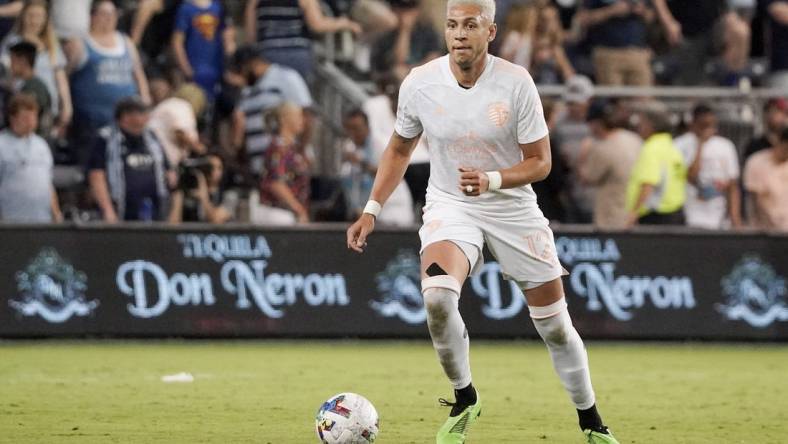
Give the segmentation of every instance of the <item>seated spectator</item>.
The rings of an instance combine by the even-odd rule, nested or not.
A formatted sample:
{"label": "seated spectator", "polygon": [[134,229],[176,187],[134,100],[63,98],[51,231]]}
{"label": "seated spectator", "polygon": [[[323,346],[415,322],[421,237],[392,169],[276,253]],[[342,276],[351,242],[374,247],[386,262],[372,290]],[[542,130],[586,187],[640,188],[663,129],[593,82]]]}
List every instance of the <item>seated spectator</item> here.
{"label": "seated spectator", "polygon": [[169,165],[162,147],[153,133],[147,128],[150,114],[147,106],[138,98],[125,98],[118,103],[116,113],[116,123],[101,130],[92,152],[89,165],[89,182],[92,193],[101,211],[103,220],[108,223],[116,223],[120,221],[149,221],[166,219],[166,212],[169,186],[174,184],[177,178],[169,171]]}
{"label": "seated spectator", "polygon": [[95,0],[49,0],[51,8],[52,21],[58,38],[64,40],[80,38],[89,32],[91,19],[91,7]]}
{"label": "seated spectator", "polygon": [[[309,202],[310,180],[309,163],[305,155],[296,148],[297,141],[304,129],[304,120],[302,107],[286,101],[277,108],[273,114],[277,129],[276,135],[264,155],[264,172],[260,182],[259,203],[250,201],[250,218],[252,223],[264,225],[289,225],[309,222]],[[254,192],[250,198],[256,197]]]}
{"label": "seated spectator", "polygon": [[150,103],[150,95],[146,77],[135,46],[128,37],[117,31],[118,13],[112,0],[97,0],[92,4],[90,33],[82,38],[69,41],[64,48],[71,68],[71,89],[74,106],[74,124],[72,128],[72,144],[77,150],[75,155],[77,163],[83,163],[89,154],[82,148],[91,146],[97,130],[112,123],[116,104],[124,97],[139,95],[145,103]]}
{"label": "seated spectator", "polygon": [[718,135],[718,121],[714,112],[708,105],[697,105],[693,111],[693,118],[689,132],[677,138],[673,143],[683,156],[688,169],[687,199],[684,208],[687,225],[693,227],[712,229],[738,228],[742,226],[741,219],[741,194],[739,186],[740,169],[738,156],[735,145],[729,140]]}
{"label": "seated spectator", "polygon": [[250,0],[246,2],[245,16],[245,26],[246,44],[257,44],[266,60],[295,69],[307,82],[312,80],[314,68],[314,59],[310,34],[322,34],[348,30],[357,34],[362,31],[361,26],[345,17],[335,18],[325,16],[322,12],[319,0]]}
{"label": "seated spectator", "polygon": [[51,128],[51,98],[47,88],[43,81],[35,76],[34,67],[37,50],[34,44],[24,41],[22,41],[10,47],[10,61],[11,73],[15,91],[25,93],[35,98],[39,111],[39,118],[38,133],[43,136],[47,137]]}
{"label": "seated spectator", "polygon": [[788,127],[782,133],[778,144],[770,149],[760,151],[750,157],[745,166],[744,173],[744,188],[749,193],[748,200],[748,214],[752,215],[750,223],[757,228],[788,231]]}
{"label": "seated spectator", "polygon": [[65,70],[66,62],[61,46],[55,35],[47,10],[47,3],[43,0],[29,0],[25,5],[12,31],[2,42],[0,58],[5,66],[10,66],[10,58],[8,51],[10,47],[22,41],[26,41],[35,45],[37,52],[34,66],[35,76],[45,83],[51,100],[51,106],[48,114],[56,118],[55,125],[56,135],[63,137],[71,121],[73,110],[68,80]]}
{"label": "seated spectator", "polygon": [[236,199],[232,198],[230,194],[223,195],[221,187],[224,179],[224,165],[222,159],[216,155],[210,154],[199,158],[190,160],[181,165],[178,186],[171,196],[171,206],[169,222],[176,224],[183,222],[206,222],[212,224],[223,224],[231,220]]}
{"label": "seated spectator", "polygon": [[0,39],[3,39],[11,30],[14,24],[15,19],[20,13],[23,7],[24,3],[22,0],[0,0]]}
{"label": "seated spectator", "polygon": [[225,41],[232,30],[228,28],[226,20],[226,12],[218,0],[186,0],[179,8],[176,15],[175,30],[172,37],[172,48],[178,65],[188,81],[192,81],[199,85],[205,93],[209,103],[213,103],[222,79],[224,60],[226,51]]}
{"label": "seated spectator", "polygon": [[48,145],[41,137],[35,134],[37,128],[39,109],[35,98],[25,94],[19,94],[12,97],[8,105],[9,127],[0,133],[0,220],[7,222],[42,223],[63,221],[58,202],[58,198],[52,183],[53,159]]}
{"label": "seated spectator", "polygon": [[756,152],[776,146],[779,142],[780,136],[783,129],[788,126],[788,101],[784,98],[775,98],[768,101],[764,108],[764,132],[761,137],[755,139],[748,145],[744,155],[745,160]]}
{"label": "seated spectator", "polygon": [[784,90],[788,90],[788,0],[765,0],[764,2],[768,15],[770,27],[770,52],[769,50],[771,75],[769,79],[769,86]]}
{"label": "seated spectator", "polygon": [[591,40],[593,51],[592,56],[596,74],[596,83],[604,85],[620,85],[649,86],[653,84],[653,75],[651,65],[651,52],[647,43],[647,26],[653,19],[653,11],[645,0],[584,0],[584,8],[578,12],[578,22],[585,31],[587,38]]}
{"label": "seated spectator", "polygon": [[643,111],[638,114],[638,134],[645,141],[631,174],[627,188],[627,208],[630,214],[628,223],[629,227],[636,224],[651,225],[684,225],[684,216],[682,210],[686,197],[687,169],[682,155],[675,147],[671,134],[672,127],[667,109],[663,104],[658,103],[642,104]]}
{"label": "seated spectator", "polygon": [[262,57],[254,48],[246,47],[238,50],[235,59],[235,63],[246,83],[238,109],[234,112],[233,138],[236,146],[245,145],[245,153],[249,162],[249,166],[253,172],[262,171],[262,156],[271,140],[270,131],[266,128],[265,114],[287,101],[306,109],[313,105],[311,94],[303,78],[294,70],[285,66],[271,63]]}
{"label": "seated spectator", "polygon": [[412,68],[440,56],[443,46],[440,37],[436,34],[432,25],[422,13],[418,0],[395,6],[394,11],[399,21],[398,29],[380,37],[372,49],[372,70],[376,73],[387,73],[392,72],[399,78],[404,78]]}
{"label": "seated spectator", "polygon": [[197,122],[197,118],[204,110],[206,106],[206,100],[203,90],[194,84],[183,84],[171,97],[164,100],[153,109],[148,127],[153,131],[162,145],[170,165],[177,166],[184,160],[195,155],[206,153],[206,148],[200,139]]}
{"label": "seated spectator", "polygon": [[597,102],[592,105],[587,117],[593,137],[590,148],[580,161],[578,172],[581,182],[595,188],[594,199],[593,224],[604,229],[619,229],[626,228],[628,223],[627,198],[627,187],[629,178],[639,154],[643,141],[638,135],[620,127],[615,119],[613,106],[609,103]]}

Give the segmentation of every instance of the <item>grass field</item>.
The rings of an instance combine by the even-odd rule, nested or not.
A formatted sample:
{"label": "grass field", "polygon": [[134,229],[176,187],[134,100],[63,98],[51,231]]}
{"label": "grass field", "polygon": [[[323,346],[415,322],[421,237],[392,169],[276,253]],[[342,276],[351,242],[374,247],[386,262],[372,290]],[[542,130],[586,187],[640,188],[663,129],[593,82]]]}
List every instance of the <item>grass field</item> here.
{"label": "grass field", "polygon": [[[429,443],[448,411],[438,406],[437,397],[450,395],[430,346],[424,342],[12,342],[0,343],[0,443],[230,443],[315,444],[313,416],[323,400],[340,391],[354,391],[367,396],[376,406],[380,415],[380,444]],[[590,358],[600,409],[622,443],[788,443],[788,346],[623,344],[589,343]],[[467,443],[582,443],[574,411],[555,376],[543,345],[533,342],[476,342],[471,345],[474,380],[484,400],[483,413]],[[195,375],[192,383],[164,384],[160,376],[186,371]]]}

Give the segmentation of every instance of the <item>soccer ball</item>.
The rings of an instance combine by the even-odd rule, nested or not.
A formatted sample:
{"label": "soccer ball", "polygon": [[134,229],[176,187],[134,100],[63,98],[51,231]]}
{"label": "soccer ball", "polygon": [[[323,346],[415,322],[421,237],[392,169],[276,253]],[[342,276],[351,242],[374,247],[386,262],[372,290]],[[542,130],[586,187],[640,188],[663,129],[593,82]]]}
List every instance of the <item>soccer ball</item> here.
{"label": "soccer ball", "polygon": [[316,415],[316,430],[321,444],[368,444],[374,442],[378,433],[378,414],[372,403],[362,396],[354,393],[342,393],[332,397],[321,406]]}

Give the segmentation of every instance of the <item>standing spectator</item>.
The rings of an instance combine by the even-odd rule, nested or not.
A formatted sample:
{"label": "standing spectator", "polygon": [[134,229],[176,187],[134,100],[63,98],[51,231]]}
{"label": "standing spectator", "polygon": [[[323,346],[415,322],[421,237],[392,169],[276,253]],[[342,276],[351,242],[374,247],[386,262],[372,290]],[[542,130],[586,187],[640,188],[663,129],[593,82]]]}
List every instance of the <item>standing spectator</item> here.
{"label": "standing spectator", "polygon": [[676,66],[674,77],[675,82],[683,85],[694,86],[705,82],[706,64],[710,61],[709,56],[721,51],[723,68],[722,77],[723,83],[736,84],[735,80],[745,71],[749,62],[749,52],[751,35],[749,22],[735,11],[727,11],[726,0],[698,0],[690,2],[683,0],[653,0],[654,6],[668,44],[674,48],[670,59]]}
{"label": "standing spectator", "polygon": [[102,129],[92,151],[89,166],[89,182],[92,193],[101,211],[103,220],[109,223],[116,223],[120,221],[149,221],[165,219],[165,214],[169,185],[174,184],[176,178],[168,171],[169,167],[164,151],[154,134],[147,127],[150,113],[147,106],[137,98],[126,98],[118,103],[116,113],[116,124]]}
{"label": "standing spectator", "polygon": [[653,19],[653,11],[646,0],[584,0],[585,8],[580,11],[578,19],[581,27],[586,30],[587,38],[591,39],[593,50],[592,56],[596,74],[596,83],[606,85],[621,85],[650,86],[653,82],[651,63],[652,54],[647,44],[647,26]]}
{"label": "standing spectator", "polygon": [[52,19],[57,37],[65,40],[79,38],[89,32],[91,19],[91,7],[95,0],[50,0]]}
{"label": "standing spectator", "polygon": [[638,114],[638,133],[645,141],[630,177],[627,189],[627,208],[630,214],[628,225],[642,224],[647,225],[684,225],[684,217],[682,209],[686,198],[687,169],[681,154],[674,145],[671,133],[672,127],[667,109],[661,102],[641,105],[645,109]]}
{"label": "standing spectator", "polygon": [[130,36],[132,40],[140,49],[143,56],[157,65],[163,64],[163,60],[172,46],[172,36],[175,29],[177,12],[184,0],[141,0],[133,18],[130,31]]}
{"label": "standing spectator", "polygon": [[245,33],[248,44],[257,44],[266,60],[295,69],[306,80],[310,82],[313,76],[314,64],[310,34],[321,34],[348,30],[357,34],[361,32],[361,26],[345,17],[333,18],[323,15],[318,0],[249,0],[246,5],[245,14]]}
{"label": "standing spectator", "polygon": [[788,0],[765,0],[766,8],[769,17],[770,33],[770,60],[771,76],[769,80],[770,86],[786,90],[788,89]]}
{"label": "standing spectator", "polygon": [[[351,199],[351,203],[354,210],[361,210],[368,199],[374,177],[380,157],[387,144],[386,140],[380,140],[371,130],[370,123],[365,113],[359,109],[349,115],[345,123],[345,128],[356,150],[351,154],[351,174],[355,173],[359,183],[358,191],[350,189],[350,197],[356,197],[360,200]],[[405,183],[401,182],[392,194],[387,204],[391,209],[383,209],[376,220],[381,224],[393,226],[411,226],[414,222],[413,203]]]}
{"label": "standing spectator", "polygon": [[718,123],[716,115],[708,105],[697,105],[693,111],[693,118],[689,132],[676,139],[674,143],[676,147],[682,154],[688,167],[688,179],[687,198],[684,208],[687,225],[694,227],[710,229],[738,228],[742,226],[741,219],[741,192],[739,186],[740,169],[738,155],[733,142],[718,135]]}
{"label": "standing spectator", "polygon": [[530,67],[537,35],[537,28],[539,20],[540,9],[544,3],[543,1],[536,1],[523,4],[519,4],[512,6],[511,10],[505,17],[505,24],[502,31],[500,48],[499,52],[501,57],[511,62],[526,68]]}
{"label": "standing spectator", "polygon": [[566,82],[575,75],[575,71],[570,62],[564,50],[564,31],[560,21],[558,10],[552,6],[547,6],[540,9],[537,30],[538,37],[535,41],[532,64],[529,69],[535,81],[539,84],[558,84]]}
{"label": "standing spectator", "polygon": [[776,146],[779,142],[780,136],[782,131],[788,124],[788,101],[784,98],[775,98],[768,101],[764,108],[764,132],[762,136],[750,142],[745,152],[744,159],[747,159],[756,152]]}
{"label": "standing spectator", "polygon": [[212,224],[224,224],[232,219],[232,199],[229,194],[223,195],[221,187],[224,179],[224,165],[220,156],[211,154],[192,160],[183,167],[179,180],[179,186],[172,194],[169,222],[176,224],[184,222],[206,222]]}
{"label": "standing spectator", "polygon": [[25,93],[35,98],[39,111],[39,119],[37,123],[38,129],[40,134],[46,137],[51,127],[51,98],[47,88],[43,81],[35,76],[34,68],[37,50],[34,44],[26,41],[22,41],[14,45],[9,48],[11,73],[15,91]]}
{"label": "standing spectator", "polygon": [[245,138],[245,152],[250,163],[249,167],[256,172],[262,171],[261,157],[271,140],[270,133],[266,126],[265,114],[285,102],[290,102],[304,109],[311,107],[313,103],[308,87],[301,76],[291,68],[276,64],[271,64],[261,56],[259,52],[249,46],[238,50],[235,59],[235,63],[246,83],[238,109],[234,113],[233,137],[235,146],[243,146]]}
{"label": "standing spectator", "polygon": [[[413,211],[415,203],[416,214],[420,215],[426,202],[426,196],[430,173],[429,156],[426,140],[422,137],[417,144],[411,156],[404,178],[404,184],[400,184],[389,199],[387,205],[391,210],[383,209],[387,223],[394,225],[409,225],[414,222]],[[381,79],[378,86],[378,94],[371,97],[362,104],[362,110],[368,119],[372,152],[368,162],[376,169],[378,161],[389,141],[396,121],[396,113],[400,83],[394,75],[388,75]]]}
{"label": "standing spectator", "polygon": [[[567,199],[565,195],[567,190],[568,176],[568,171],[563,158],[560,154],[557,149],[551,149],[551,171],[547,178],[541,181],[532,184],[532,187],[539,197],[539,205],[544,217],[551,221],[566,221],[566,205]],[[557,146],[555,140],[555,130],[559,114],[556,102],[547,99],[542,101],[545,119],[550,136],[550,140],[551,146]]]}
{"label": "standing spectator", "polygon": [[0,57],[6,66],[11,63],[8,57],[8,48],[24,40],[31,43],[37,48],[37,54],[34,66],[35,74],[46,85],[51,101],[50,115],[57,117],[55,127],[58,136],[63,136],[71,121],[73,110],[68,80],[65,70],[66,62],[61,46],[55,35],[47,10],[47,3],[43,0],[29,0],[24,6],[11,33],[2,42],[2,47]]}
{"label": "standing spectator", "polygon": [[392,72],[399,78],[404,78],[413,67],[423,64],[439,56],[442,49],[441,41],[430,22],[423,14],[418,2],[409,2],[395,7],[394,11],[399,21],[399,28],[379,38],[372,50],[372,68],[375,73],[387,73]]}
{"label": "standing spectator", "polygon": [[177,167],[183,160],[193,156],[206,153],[206,148],[200,139],[197,122],[198,118],[206,107],[206,99],[203,90],[194,84],[184,84],[170,97],[162,101],[153,109],[148,127],[154,132],[161,143],[170,164]]}
{"label": "standing spectator", "polygon": [[21,0],[0,0],[0,39],[4,38],[12,29],[15,19],[20,13],[23,7],[24,2]]}
{"label": "standing spectator", "polygon": [[367,115],[360,109],[354,109],[345,115],[343,125],[345,132],[349,139],[343,150],[343,162],[339,172],[342,180],[344,193],[350,213],[351,218],[356,218],[360,216],[369,196],[376,171],[370,162],[373,154],[370,139],[371,132]]}
{"label": "standing spectator", "polygon": [[57,195],[52,184],[52,175],[53,159],[48,145],[42,138],[35,134],[37,127],[39,109],[35,99],[25,94],[19,94],[12,97],[8,105],[9,127],[0,133],[0,220],[7,222],[34,222],[41,223],[62,221]]}
{"label": "standing spectator", "polygon": [[594,86],[587,77],[579,75],[569,79],[563,99],[567,106],[567,112],[557,121],[553,137],[556,151],[563,159],[563,163],[569,171],[569,202],[567,207],[566,222],[575,223],[588,223],[592,222],[593,202],[593,191],[580,182],[578,174],[579,161],[582,153],[583,142],[591,136],[591,130],[586,119],[589,106],[594,93]]}
{"label": "standing spectator", "polygon": [[175,30],[172,39],[172,48],[179,67],[184,74],[187,80],[196,82],[204,91],[209,103],[213,102],[222,78],[225,50],[224,40],[231,31],[226,24],[224,8],[218,0],[188,0],[179,7],[176,15]]}
{"label": "standing spectator", "polygon": [[752,215],[752,224],[758,228],[788,231],[788,127],[782,133],[778,144],[767,150],[762,150],[750,157],[745,166],[744,175],[744,188],[749,193],[748,204],[748,214]]}
{"label": "standing spectator", "polygon": [[588,152],[581,161],[578,172],[582,182],[595,188],[593,223],[598,227],[605,229],[621,229],[627,227],[628,217],[626,196],[628,181],[643,142],[637,135],[618,126],[613,114],[612,105],[604,103],[594,103],[589,111],[588,118],[593,136],[593,142]]}
{"label": "standing spectator", "polygon": [[309,222],[309,196],[310,186],[309,163],[305,155],[297,149],[296,143],[304,129],[303,110],[296,104],[285,102],[276,109],[274,116],[278,130],[264,156],[264,174],[260,183],[259,206],[250,205],[250,218],[253,223],[265,225],[289,225]]}
{"label": "standing spectator", "polygon": [[86,155],[85,148],[91,146],[96,130],[112,123],[116,104],[123,98],[139,94],[145,103],[150,103],[148,84],[136,48],[128,37],[117,31],[118,13],[112,0],[98,0],[92,4],[90,33],[82,38],[69,41],[65,48],[71,71],[71,89],[74,105],[73,145],[77,151],[76,156],[78,162],[84,162]]}

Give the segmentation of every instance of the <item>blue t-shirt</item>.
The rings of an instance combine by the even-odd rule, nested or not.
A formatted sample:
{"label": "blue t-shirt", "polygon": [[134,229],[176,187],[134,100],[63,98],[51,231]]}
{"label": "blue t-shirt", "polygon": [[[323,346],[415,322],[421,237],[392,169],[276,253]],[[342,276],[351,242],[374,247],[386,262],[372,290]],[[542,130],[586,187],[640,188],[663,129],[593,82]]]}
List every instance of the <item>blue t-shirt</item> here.
{"label": "blue t-shirt", "polygon": [[203,88],[210,100],[214,97],[223,71],[223,62],[224,52],[222,38],[222,34],[225,28],[223,7],[218,0],[214,0],[208,8],[202,8],[189,1],[183,3],[178,9],[175,22],[175,30],[185,34],[185,51],[194,72],[194,81]]}
{"label": "blue t-shirt", "polygon": [[[647,47],[647,28],[643,19],[635,14],[631,14],[627,16],[612,18],[597,25],[591,28],[588,33],[588,38],[593,47],[619,48],[636,47]],[[585,7],[589,9],[598,9],[612,5],[623,0],[584,0]],[[637,0],[646,3],[649,7],[651,3],[646,0]]]}

